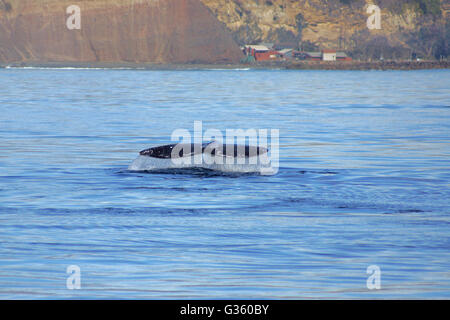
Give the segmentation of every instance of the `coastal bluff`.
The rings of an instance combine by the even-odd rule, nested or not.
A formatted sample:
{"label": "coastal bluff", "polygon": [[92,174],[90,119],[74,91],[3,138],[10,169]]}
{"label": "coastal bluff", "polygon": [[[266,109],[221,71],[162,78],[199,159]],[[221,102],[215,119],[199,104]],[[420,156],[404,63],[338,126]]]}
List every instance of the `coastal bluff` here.
{"label": "coastal bluff", "polygon": [[[0,63],[90,63],[145,63],[166,64],[175,63],[182,64],[199,63],[214,64],[237,63],[242,57],[242,53],[223,23],[219,22],[206,6],[198,0],[23,0],[0,0]],[[79,6],[80,11],[78,28],[68,28],[68,21],[71,17],[71,12],[67,8],[73,5]]]}

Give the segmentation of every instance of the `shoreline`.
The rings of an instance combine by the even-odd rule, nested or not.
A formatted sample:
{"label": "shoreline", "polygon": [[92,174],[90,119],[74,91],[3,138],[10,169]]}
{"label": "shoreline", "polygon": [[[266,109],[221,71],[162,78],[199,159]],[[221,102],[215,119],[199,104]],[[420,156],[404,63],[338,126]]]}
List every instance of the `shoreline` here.
{"label": "shoreline", "polygon": [[240,63],[232,64],[204,64],[200,63],[184,64],[169,64],[114,62],[52,62],[4,63],[0,63],[0,68],[60,68],[89,69],[119,69],[142,70],[215,70],[219,69],[228,70],[250,69],[257,70],[342,70],[362,71],[369,70],[418,70],[441,69],[450,69],[450,61],[379,61],[373,62],[353,61],[349,62],[299,61],[270,61],[266,62],[258,62],[250,64],[244,64]]}

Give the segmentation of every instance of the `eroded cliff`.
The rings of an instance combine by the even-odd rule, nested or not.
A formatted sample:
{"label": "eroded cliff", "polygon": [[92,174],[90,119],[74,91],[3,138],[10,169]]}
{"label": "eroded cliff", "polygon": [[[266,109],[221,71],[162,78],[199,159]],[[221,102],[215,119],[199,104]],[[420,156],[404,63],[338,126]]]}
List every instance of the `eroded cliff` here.
{"label": "eroded cliff", "polygon": [[[149,63],[221,63],[238,62],[242,54],[226,27],[198,0],[28,0],[0,0],[0,62],[118,62]],[[66,11],[68,7],[75,4],[81,8],[81,28],[70,30],[65,23],[70,16]]]}

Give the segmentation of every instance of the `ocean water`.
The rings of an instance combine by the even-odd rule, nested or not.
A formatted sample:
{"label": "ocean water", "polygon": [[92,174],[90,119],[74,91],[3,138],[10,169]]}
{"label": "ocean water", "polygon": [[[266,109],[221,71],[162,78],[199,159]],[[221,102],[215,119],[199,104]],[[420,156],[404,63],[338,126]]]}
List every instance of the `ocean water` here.
{"label": "ocean water", "polygon": [[[0,69],[0,299],[292,299],[315,298],[372,299],[395,298],[450,298],[450,71],[326,71],[226,70],[152,71],[138,70]],[[280,161],[278,175],[224,174],[200,171],[147,173],[126,171],[142,149],[171,142],[172,131],[180,128],[193,131],[194,121],[202,121],[204,129],[280,129]],[[80,267],[80,289],[69,290],[67,268],[72,265]],[[366,285],[377,276],[380,281],[379,290]],[[368,266],[377,266],[379,273],[367,273]]]}

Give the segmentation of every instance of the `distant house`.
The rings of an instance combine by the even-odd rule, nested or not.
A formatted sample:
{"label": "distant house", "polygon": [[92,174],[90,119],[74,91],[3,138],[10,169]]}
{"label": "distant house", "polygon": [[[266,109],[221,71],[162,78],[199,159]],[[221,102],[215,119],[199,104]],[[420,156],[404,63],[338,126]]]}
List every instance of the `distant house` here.
{"label": "distant house", "polygon": [[261,52],[265,52],[270,50],[267,46],[261,45],[247,45],[246,44],[245,49],[250,50]]}
{"label": "distant house", "polygon": [[266,52],[260,52],[255,54],[255,57],[256,61],[260,61],[275,60],[279,59],[283,57],[278,51],[272,50],[270,50]]}
{"label": "distant house", "polygon": [[259,45],[247,45],[246,44],[244,53],[246,53],[246,55],[249,55],[254,57],[256,61],[261,61],[276,60],[282,58],[283,56],[281,53],[266,46],[261,44]]}
{"label": "distant house", "polygon": [[303,60],[318,61],[322,60],[322,56],[321,52],[311,52],[295,51],[296,50],[292,51],[292,58],[299,60]]}
{"label": "distant house", "polygon": [[270,51],[268,50],[270,49],[265,46],[261,45],[246,45],[245,48],[244,52],[247,56],[251,56],[255,58],[255,60],[257,60],[256,57],[262,54],[265,54]]}
{"label": "distant house", "polygon": [[336,60],[339,61],[352,61],[352,58],[348,56],[345,52],[337,52],[336,55]]}
{"label": "distant house", "polygon": [[246,45],[243,49],[244,53],[248,56],[252,56],[257,61],[261,61],[276,60],[284,58],[287,59],[292,59],[314,61],[350,61],[353,59],[344,52],[338,52],[335,50],[325,50],[314,52],[307,52],[297,51],[290,48],[287,48],[279,50],[275,50],[267,46],[262,44],[256,45]]}
{"label": "distant house", "polygon": [[305,52],[306,60],[318,61],[322,60],[322,53],[320,52]]}
{"label": "distant house", "polygon": [[325,61],[336,61],[337,59],[337,54],[336,50],[322,50],[322,60]]}
{"label": "distant house", "polygon": [[264,42],[259,43],[260,46],[264,46],[268,48],[269,50],[274,49],[275,51],[274,44],[275,43]]}
{"label": "distant house", "polygon": [[279,51],[285,49],[289,49],[297,47],[298,44],[297,43],[287,42],[282,42],[280,43],[276,43],[273,47],[273,49]]}
{"label": "distant house", "polygon": [[352,59],[344,52],[337,52],[334,50],[321,50],[323,51],[313,52],[309,52],[293,51],[292,53],[292,57],[299,60],[318,61],[351,61]]}
{"label": "distant house", "polygon": [[305,58],[305,53],[300,51],[293,50],[292,53],[292,58],[299,60],[305,60],[306,56]]}
{"label": "distant house", "polygon": [[295,50],[287,48],[285,49],[284,49],[277,51],[283,56],[281,57],[288,58],[292,58],[293,56],[293,51]]}

